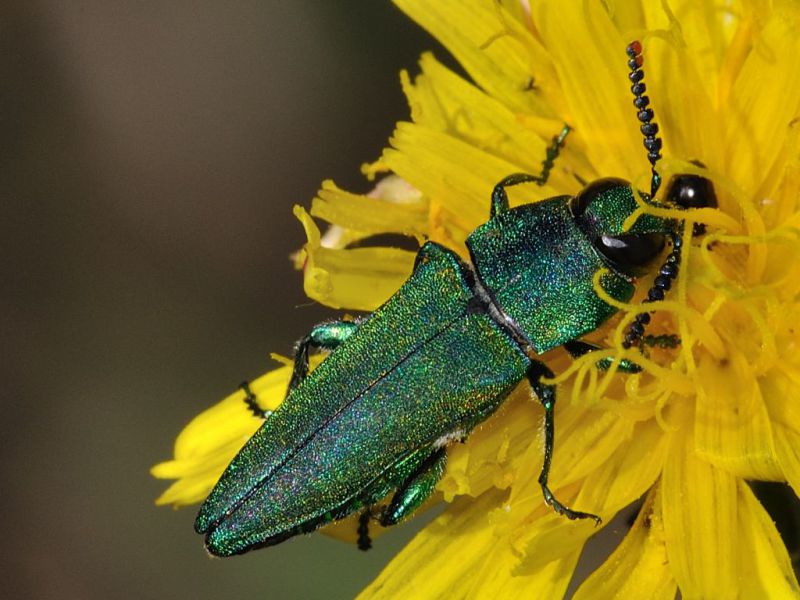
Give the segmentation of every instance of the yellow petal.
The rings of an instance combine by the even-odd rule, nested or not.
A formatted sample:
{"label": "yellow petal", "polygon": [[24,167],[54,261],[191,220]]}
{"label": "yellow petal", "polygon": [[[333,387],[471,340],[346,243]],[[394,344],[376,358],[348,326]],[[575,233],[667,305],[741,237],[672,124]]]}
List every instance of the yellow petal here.
{"label": "yellow petal", "polygon": [[[442,65],[429,54],[424,54],[420,62],[422,72],[413,83],[407,82],[404,88],[412,110],[413,121],[422,126],[443,131],[506,160],[524,171],[539,171],[550,135],[546,140],[529,129],[521,126],[519,119],[507,106],[463,79]],[[562,123],[553,120],[548,134],[554,135],[561,129]]]}
{"label": "yellow petal", "polygon": [[688,600],[695,598],[713,598],[723,600],[737,597],[739,582],[737,558],[740,541],[737,525],[737,482],[734,476],[699,459],[693,450],[694,444],[685,427],[672,435],[662,478],[662,506],[665,538],[670,565],[683,597]]}
{"label": "yellow petal", "polygon": [[[621,444],[631,439],[634,431],[634,423],[609,411],[597,411],[566,406],[556,412],[556,429],[555,452],[552,465],[550,481],[555,486],[567,485],[582,479],[605,463]],[[541,453],[543,438],[531,447],[533,451],[537,450]]]}
{"label": "yellow petal", "polygon": [[677,591],[675,582],[668,567],[664,529],[661,514],[661,502],[657,487],[648,496],[632,528],[607,560],[587,578],[579,588],[574,596],[574,600],[595,600],[637,598],[673,600]]}
{"label": "yellow petal", "polygon": [[[491,492],[478,499],[463,499],[450,506],[446,513],[427,526],[394,558],[373,583],[362,592],[359,598],[391,599],[407,597],[418,598],[467,597],[467,592],[472,584],[474,565],[485,559],[497,559],[498,551],[494,538],[494,532],[487,518],[488,513],[502,501],[502,492]],[[499,560],[495,566],[501,571],[510,567]]]}
{"label": "yellow petal", "polygon": [[762,30],[747,58],[731,91],[726,116],[725,157],[727,171],[742,189],[755,192],[762,186],[787,137],[790,123],[797,115],[800,108],[800,71],[796,64],[800,51],[800,39],[797,35],[798,21],[798,6],[787,2],[775,10]]}
{"label": "yellow petal", "polygon": [[428,209],[427,204],[421,200],[419,192],[412,191],[416,197],[410,196],[406,202],[388,202],[376,197],[359,195],[346,192],[340,189],[331,181],[325,181],[312,204],[311,215],[331,223],[343,226],[367,235],[373,235],[388,232],[395,232],[411,236],[424,236],[427,231],[427,221]]}
{"label": "yellow petal", "polygon": [[[532,432],[536,430],[541,415],[535,403],[531,401],[529,388],[522,384],[494,415],[472,433],[463,444],[454,444],[448,447],[447,470],[436,488],[443,492],[446,500],[451,501],[458,495],[480,496],[492,487],[504,489],[513,483],[517,474],[513,466],[513,457],[529,446]],[[521,476],[535,478],[535,465],[528,465],[528,469]]]}
{"label": "yellow petal", "polygon": [[[483,151],[468,143],[439,131],[408,123],[399,123],[391,140],[394,149],[385,150],[383,159],[395,172],[427,195],[432,200],[447,210],[451,226],[458,226],[461,233],[456,235],[462,242],[470,232],[488,219],[492,187],[506,175],[523,170],[520,166],[512,164],[488,152]],[[529,201],[554,195],[554,190],[549,186],[526,185],[514,190],[512,200],[523,196]]]}
{"label": "yellow petal", "polygon": [[797,360],[787,356],[787,363],[777,368],[761,381],[761,388],[771,417],[777,455],[784,477],[794,489],[796,494],[800,494],[800,403],[798,399],[796,390],[800,382],[800,370],[797,366]]}
{"label": "yellow petal", "polygon": [[631,437],[618,447],[614,454],[584,480],[576,503],[586,510],[597,511],[609,517],[643,495],[653,484],[660,474],[666,457],[668,440],[654,419],[636,425]]}
{"label": "yellow petal", "polygon": [[[154,466],[150,471],[154,477],[165,479],[179,479],[157,499],[156,503],[180,506],[197,503],[206,497],[224,469],[242,446],[260,427],[262,420],[251,413],[244,403],[245,394],[242,390],[238,390],[215,405],[196,416],[180,433],[175,442],[174,459]],[[285,365],[251,381],[250,389],[257,398],[260,406],[270,410],[276,409],[283,400],[291,373],[291,368]],[[319,357],[314,357],[312,364],[319,363]]]}
{"label": "yellow petal", "polygon": [[721,363],[708,356],[704,356],[697,372],[698,385],[695,430],[696,449],[698,456],[709,462],[744,478],[766,480],[781,480],[782,474],[775,456],[769,417],[751,366],[741,353],[734,350],[729,353],[728,359]]}
{"label": "yellow petal", "polygon": [[[615,444],[616,449],[610,456],[598,461],[597,468],[580,483],[580,491],[575,499],[568,504],[576,509],[599,514],[609,522],[618,511],[640,497],[653,483],[660,473],[667,446],[666,437],[654,421],[638,424],[631,437],[623,436],[613,430],[606,430],[608,441]],[[593,522],[587,521],[572,522],[552,513],[549,508],[542,511],[541,501],[537,501],[531,519],[520,519],[513,544],[524,555],[515,571],[518,575],[535,573],[555,557],[569,556],[573,552],[580,551],[589,536],[597,531]],[[522,487],[518,481],[509,503],[512,509],[523,495],[517,493]],[[555,492],[557,497],[566,502],[566,492],[562,484]],[[557,461],[562,457],[556,452]]]}
{"label": "yellow petal", "polygon": [[492,491],[476,499],[464,498],[454,503],[446,512],[423,530],[400,552],[371,585],[362,592],[359,599],[432,598],[563,598],[579,553],[551,562],[539,572],[531,576],[511,577],[510,572],[517,560],[504,536],[503,518],[505,514],[502,492]]}
{"label": "yellow petal", "polygon": [[[696,48],[686,46],[680,27],[673,36],[645,38],[643,51],[645,79],[657,123],[664,141],[664,157],[679,157],[685,160],[699,160],[713,171],[721,170],[724,165],[722,142],[723,120],[719,118],[712,104],[714,90],[710,89],[709,74],[697,70]],[[667,182],[669,177],[668,170],[662,167],[662,174]],[[636,119],[632,109],[629,120]]]}
{"label": "yellow petal", "polygon": [[740,566],[741,598],[795,599],[800,597],[800,588],[789,556],[778,532],[771,518],[745,483],[740,481],[738,485],[740,502],[739,507],[739,525],[741,533],[741,540],[738,549]]}
{"label": "yellow petal", "polygon": [[473,0],[439,0],[432,2],[421,0],[394,0],[399,7],[437,38],[454,56],[480,87],[515,111],[526,112],[549,118],[558,117],[551,107],[559,105],[558,88],[549,56],[526,28],[510,13],[496,3]]}
{"label": "yellow petal", "polygon": [[563,115],[585,143],[588,158],[601,176],[620,176],[632,181],[634,175],[647,168],[646,153],[642,151],[639,158],[632,160],[631,149],[641,147],[641,139],[629,89],[625,50],[628,40],[623,39],[600,2],[563,2],[556,0],[531,2],[534,23],[554,61],[564,95]]}
{"label": "yellow petal", "polygon": [[338,249],[326,248],[321,245],[319,230],[304,209],[295,206],[295,214],[304,226],[308,240],[304,247],[305,259],[303,266],[305,292],[308,297],[333,308],[371,311],[385,302],[411,274],[415,253],[393,248],[372,248]]}
{"label": "yellow petal", "polygon": [[[698,2],[694,0],[669,0],[669,2],[642,2],[646,14],[647,28],[674,40],[679,48],[683,49],[694,65],[692,69],[695,73],[701,74],[701,79],[695,82],[706,91],[708,98],[716,100],[718,96],[718,77],[726,57],[726,51],[741,19],[733,15],[741,16],[742,8],[735,2],[728,3],[723,7],[712,2]],[[668,96],[671,104],[691,110],[690,106],[683,105]],[[648,62],[650,62],[650,51],[648,46]],[[655,36],[646,39],[655,41]],[[723,11],[729,11],[729,15],[724,15]]]}
{"label": "yellow petal", "polygon": [[616,0],[613,2],[607,2],[606,5],[610,16],[619,31],[623,33],[630,31],[637,31],[645,27],[645,8],[651,3],[645,2],[643,7],[642,0]]}

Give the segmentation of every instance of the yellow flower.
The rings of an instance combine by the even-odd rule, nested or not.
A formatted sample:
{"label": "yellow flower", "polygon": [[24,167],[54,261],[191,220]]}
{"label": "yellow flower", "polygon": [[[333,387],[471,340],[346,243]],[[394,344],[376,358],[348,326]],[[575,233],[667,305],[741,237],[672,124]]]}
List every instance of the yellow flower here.
{"label": "yellow flower", "polygon": [[[678,332],[682,343],[678,349],[653,349],[648,357],[636,357],[645,370],[638,376],[596,372],[597,354],[572,361],[559,349],[544,356],[560,383],[555,455],[550,481],[558,498],[573,507],[602,515],[604,523],[644,494],[644,507],[621,545],[578,589],[575,598],[673,598],[678,588],[684,598],[797,598],[800,591],[787,553],[773,523],[747,484],[748,480],[786,481],[800,491],[800,270],[798,232],[800,221],[800,68],[800,7],[790,0],[756,1],[539,0],[529,8],[517,0],[395,0],[396,4],[440,40],[468,72],[473,84],[424,54],[418,77],[401,74],[413,121],[398,124],[390,146],[365,173],[391,172],[369,197],[349,194],[326,182],[311,207],[311,215],[337,226],[327,244],[306,211],[296,209],[309,237],[301,258],[308,296],[336,308],[370,310],[380,305],[409,275],[414,254],[391,248],[344,248],[350,241],[388,231],[437,241],[465,254],[464,237],[488,217],[490,189],[501,177],[517,171],[538,173],[548,140],[567,122],[574,128],[547,185],[513,188],[512,205],[579,191],[579,181],[618,175],[647,190],[648,169],[627,83],[625,47],[631,39],[643,40],[648,90],[664,140],[662,175],[702,171],[690,162],[700,160],[715,183],[720,207],[693,213],[707,225],[708,234],[685,246],[679,283],[652,319],[653,332]],[[558,598],[564,595],[585,542],[596,530],[591,522],[566,520],[545,507],[536,479],[541,462],[540,408],[522,385],[501,410],[463,444],[450,447],[447,472],[438,487],[448,509],[409,544],[362,595],[366,598],[502,597]],[[154,476],[178,479],[158,501],[179,506],[202,500],[228,461],[260,423],[247,414],[240,391],[196,418],[177,438],[174,460],[154,467]],[[621,335],[638,308],[634,303],[590,338],[612,349],[604,355],[622,356]],[[269,409],[279,405],[290,371],[284,366],[253,382],[252,389]]]}

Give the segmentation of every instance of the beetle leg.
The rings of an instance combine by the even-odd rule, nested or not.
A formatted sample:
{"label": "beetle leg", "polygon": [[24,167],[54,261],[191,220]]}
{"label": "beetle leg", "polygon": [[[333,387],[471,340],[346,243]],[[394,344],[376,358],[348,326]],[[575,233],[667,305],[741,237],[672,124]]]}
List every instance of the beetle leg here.
{"label": "beetle leg", "polygon": [[554,376],[551,370],[542,363],[533,360],[527,374],[532,389],[545,409],[545,445],[543,465],[538,481],[542,489],[545,502],[553,508],[556,513],[563,515],[570,519],[592,518],[598,524],[602,521],[598,515],[573,510],[560,503],[554,496],[547,485],[554,445],[554,413],[556,397],[555,386],[542,383],[541,379],[545,377],[550,378]]}
{"label": "beetle leg", "polygon": [[[576,340],[572,340],[567,342],[563,345],[566,351],[574,358],[578,358],[590,352],[601,350],[601,347],[584,341]],[[634,362],[626,359],[621,359],[618,364],[618,370],[622,372],[631,374],[641,372],[642,368]],[[596,366],[598,370],[605,371],[610,368],[614,360],[612,357],[606,357],[596,362]]]}
{"label": "beetle leg", "polygon": [[272,415],[273,411],[267,409],[261,408],[258,403],[256,395],[252,391],[248,381],[245,381],[240,384],[239,388],[245,393],[244,401],[248,409],[257,417],[265,419]]}
{"label": "beetle leg", "polygon": [[316,325],[310,332],[297,343],[295,352],[293,373],[287,391],[287,396],[308,375],[309,367],[309,348],[333,350],[347,340],[358,328],[358,323],[351,321],[333,321]]}
{"label": "beetle leg", "polygon": [[369,533],[369,522],[372,517],[371,507],[367,507],[359,516],[357,533],[358,535],[357,543],[359,550],[366,551],[372,548],[372,542]]}
{"label": "beetle leg", "polygon": [[490,218],[495,216],[500,213],[507,211],[509,207],[507,194],[504,188],[522,183],[531,182],[536,183],[540,186],[546,184],[555,161],[559,154],[560,150],[563,146],[566,138],[571,129],[566,123],[559,134],[553,137],[550,145],[547,149],[545,158],[542,162],[542,170],[538,176],[524,173],[518,173],[507,176],[494,186],[492,196],[490,214]]}
{"label": "beetle leg", "polygon": [[[287,395],[307,376],[309,369],[309,362],[308,355],[310,347],[328,350],[333,350],[353,334],[359,325],[354,321],[334,321],[316,325],[310,332],[297,343],[294,358],[294,366],[292,375],[287,391]],[[249,382],[245,381],[239,386],[245,394],[244,401],[248,409],[257,417],[265,419],[272,415],[273,411],[260,407],[256,396],[250,388]]]}
{"label": "beetle leg", "polygon": [[423,504],[430,496],[434,490],[436,484],[443,475],[447,460],[447,456],[444,447],[440,447],[426,457],[412,473],[406,477],[393,496],[389,506],[384,509],[380,517],[380,523],[383,527],[394,525],[409,516]]}

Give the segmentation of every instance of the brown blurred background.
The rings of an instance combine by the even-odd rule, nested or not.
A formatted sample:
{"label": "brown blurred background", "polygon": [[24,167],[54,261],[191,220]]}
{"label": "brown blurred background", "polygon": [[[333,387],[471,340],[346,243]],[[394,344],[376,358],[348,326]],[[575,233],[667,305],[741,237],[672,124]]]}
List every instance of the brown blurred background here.
{"label": "brown blurred background", "polygon": [[173,437],[192,416],[232,390],[240,380],[266,370],[269,351],[284,351],[313,323],[336,313],[309,303],[287,258],[305,239],[289,208],[296,202],[308,205],[320,181],[330,177],[351,190],[366,191],[359,164],[377,157],[394,124],[408,114],[397,77],[400,67],[414,68],[420,52],[437,46],[387,1],[125,2],[121,0],[11,1],[0,6],[2,116],[0,329],[5,350],[2,402],[2,597],[12,598],[348,598],[370,580],[413,532],[407,526],[379,540],[370,554],[317,534],[232,560],[209,560],[192,528],[195,509],[175,512],[152,504],[166,484],[149,478],[149,466],[171,455]]}

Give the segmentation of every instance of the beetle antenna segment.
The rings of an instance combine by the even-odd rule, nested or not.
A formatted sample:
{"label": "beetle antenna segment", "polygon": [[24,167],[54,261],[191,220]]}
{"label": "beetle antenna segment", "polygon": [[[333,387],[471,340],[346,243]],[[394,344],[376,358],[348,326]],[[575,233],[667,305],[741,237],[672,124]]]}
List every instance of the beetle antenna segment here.
{"label": "beetle antenna segment", "polygon": [[[671,287],[673,281],[678,275],[683,240],[680,234],[676,232],[671,235],[673,248],[660,269],[646,298],[642,303],[648,303],[663,300],[665,294]],[[626,331],[622,346],[626,349],[641,343],[645,328],[651,319],[649,312],[638,313]],[[682,230],[680,223],[677,230]]]}
{"label": "beetle antenna segment", "polygon": [[659,130],[658,125],[652,122],[654,115],[653,109],[648,107],[650,103],[649,97],[645,95],[646,87],[643,81],[644,75],[642,68],[643,60],[641,43],[637,40],[630,43],[626,48],[626,52],[629,58],[628,65],[630,69],[629,78],[632,83],[631,90],[634,96],[633,103],[637,110],[637,117],[641,123],[640,130],[644,138],[644,146],[648,152],[648,160],[650,161],[652,170],[650,194],[653,198],[661,185],[661,177],[656,168],[656,163],[661,157],[662,139],[657,135]]}

